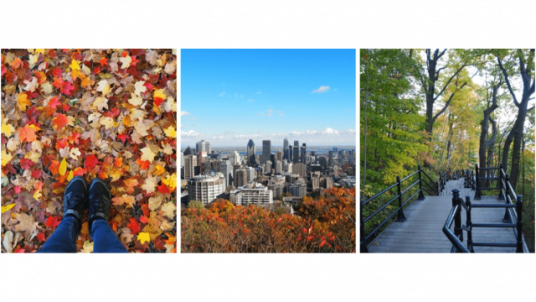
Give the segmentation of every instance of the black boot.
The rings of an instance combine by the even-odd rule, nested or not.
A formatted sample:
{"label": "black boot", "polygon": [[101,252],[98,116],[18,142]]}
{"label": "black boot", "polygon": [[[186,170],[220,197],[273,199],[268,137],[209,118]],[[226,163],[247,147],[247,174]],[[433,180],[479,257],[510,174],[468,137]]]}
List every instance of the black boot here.
{"label": "black boot", "polygon": [[76,218],[78,222],[78,227],[81,228],[81,216],[84,209],[86,205],[87,197],[87,184],[84,178],[80,176],[76,176],[68,183],[66,188],[64,192],[63,203],[63,217],[72,216]]}

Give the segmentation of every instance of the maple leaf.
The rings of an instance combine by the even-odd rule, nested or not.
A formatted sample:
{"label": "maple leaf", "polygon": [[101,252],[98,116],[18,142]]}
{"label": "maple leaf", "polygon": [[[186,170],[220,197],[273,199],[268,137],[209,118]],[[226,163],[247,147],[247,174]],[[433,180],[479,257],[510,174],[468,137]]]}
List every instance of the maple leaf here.
{"label": "maple leaf", "polygon": [[147,91],[147,87],[145,85],[145,81],[137,81],[134,86],[135,87],[134,94],[140,96]]}
{"label": "maple leaf", "polygon": [[36,237],[39,241],[41,243],[45,242],[45,234],[41,232],[42,233],[39,233]]}
{"label": "maple leaf", "polygon": [[164,129],[164,133],[167,134],[165,135],[171,138],[176,138],[176,132],[175,128],[171,125],[166,129]]}
{"label": "maple leaf", "polygon": [[63,83],[61,89],[61,93],[65,94],[66,95],[71,95],[73,90],[74,90],[74,86],[69,82],[67,81]]}
{"label": "maple leaf", "polygon": [[32,105],[30,100],[28,100],[28,95],[25,93],[20,93],[17,97],[17,105],[20,111],[25,112],[27,107],[29,107]]}
{"label": "maple leaf", "polygon": [[176,187],[176,175],[174,172],[172,175],[168,175],[167,177],[162,179],[162,183],[164,183],[172,192]]}
{"label": "maple leaf", "polygon": [[126,226],[131,230],[131,234],[134,235],[140,232],[141,231],[141,227],[139,223],[137,222],[135,218],[130,218],[130,223]]}
{"label": "maple leaf", "polygon": [[82,155],[81,154],[81,151],[80,153],[79,148],[75,147],[76,148],[71,148],[70,152],[69,153],[70,158],[75,159],[73,160],[78,160],[78,156]]}
{"label": "maple leaf", "polygon": [[107,99],[104,97],[97,97],[93,104],[94,107],[98,108],[99,111],[101,111],[105,108],[108,109],[108,99]]}
{"label": "maple leaf", "polygon": [[80,70],[80,66],[78,62],[77,61],[73,59],[71,62],[71,63],[69,67],[73,70]]}
{"label": "maple leaf", "polygon": [[32,170],[31,173],[32,177],[37,179],[41,177],[41,172],[43,172],[39,169],[34,169],[36,170]]}
{"label": "maple leaf", "polygon": [[158,164],[156,166],[155,164],[154,175],[157,176],[163,174],[165,172],[165,168]]}
{"label": "maple leaf", "polygon": [[1,127],[1,131],[6,137],[7,138],[11,137],[15,131],[15,128],[10,124],[5,124],[3,123]]}
{"label": "maple leaf", "polygon": [[65,175],[67,168],[67,164],[65,159],[64,157],[59,166],[59,167],[58,171],[61,176]]}
{"label": "maple leaf", "polygon": [[83,168],[79,167],[78,167],[73,170],[73,175],[76,176],[82,176],[88,172]]}
{"label": "maple leaf", "polygon": [[99,122],[101,125],[105,126],[105,129],[109,129],[113,127],[114,127],[114,120],[112,118],[108,117],[102,117]]}
{"label": "maple leaf", "polygon": [[140,242],[140,243],[144,244],[146,242],[151,242],[149,233],[144,232],[140,232],[137,237],[137,238]]}
{"label": "maple leaf", "polygon": [[128,56],[119,58],[119,61],[122,63],[121,68],[122,69],[129,68],[132,61],[132,59],[131,57],[127,55]]}
{"label": "maple leaf", "polygon": [[34,164],[34,162],[28,159],[24,158],[23,157],[20,161],[20,165],[23,169],[27,169],[26,170],[31,168]]}
{"label": "maple leaf", "polygon": [[134,192],[134,187],[138,186],[139,184],[138,180],[135,178],[124,179],[125,192],[130,194]]}
{"label": "maple leaf", "polygon": [[86,240],[83,245],[82,252],[85,253],[92,253],[94,250],[94,242],[90,242],[89,240]]}
{"label": "maple leaf", "polygon": [[147,146],[139,150],[142,152],[141,160],[146,160],[152,163],[154,160],[155,154],[151,149],[149,146]]}
{"label": "maple leaf", "polygon": [[49,107],[55,110],[56,110],[57,107],[62,105],[60,101],[59,102],[59,97],[52,97],[49,101],[47,105]]}
{"label": "maple leaf", "polygon": [[158,185],[158,191],[165,194],[168,194],[172,192],[163,182],[159,187]]}
{"label": "maple leaf", "polygon": [[123,134],[120,134],[116,137],[120,140],[124,143],[125,143],[126,139],[129,138],[128,134],[127,134],[121,133]]}
{"label": "maple leaf", "polygon": [[49,171],[54,175],[60,174],[59,173],[59,167],[60,163],[57,161],[53,160],[52,159],[51,164],[48,168]]}
{"label": "maple leaf", "polygon": [[99,81],[97,85],[97,91],[102,92],[104,96],[109,94],[111,90],[111,86],[110,85],[106,79],[102,79],[104,80]]}
{"label": "maple leaf", "polygon": [[143,103],[143,99],[141,97],[137,96],[136,97],[135,95],[131,97],[128,101],[128,102],[134,106],[138,106],[142,104]]}
{"label": "maple leaf", "polygon": [[125,194],[120,197],[116,197],[112,199],[114,205],[121,206],[121,205],[125,205],[130,208],[132,208],[136,202],[134,196],[128,195],[129,194]]}
{"label": "maple leaf", "polygon": [[173,219],[175,216],[176,207],[174,203],[172,202],[167,202],[169,203],[165,203],[161,208],[162,213],[163,211],[164,216],[168,217],[169,219]]}
{"label": "maple leaf", "polygon": [[49,215],[46,221],[45,225],[50,228],[53,229],[57,227],[59,225],[60,221],[58,216]]}
{"label": "maple leaf", "polygon": [[66,115],[62,114],[58,114],[52,119],[53,128],[57,131],[62,128],[69,123]]}
{"label": "maple leaf", "polygon": [[19,129],[19,139],[23,142],[31,142],[35,141],[37,137],[36,132],[40,130],[40,129],[41,128],[36,126],[32,124],[30,125],[26,125],[23,127]]}
{"label": "maple leaf", "polygon": [[109,66],[108,63],[108,59],[106,57],[102,57],[99,62],[100,62],[101,67],[106,66],[104,65]]}
{"label": "maple leaf", "polygon": [[157,186],[157,181],[155,177],[147,177],[145,180],[144,184],[140,187],[144,190],[149,194],[154,193]]}
{"label": "maple leaf", "polygon": [[91,170],[95,167],[98,162],[98,160],[96,156],[92,154],[88,156],[87,155],[85,159],[84,168],[87,170]]}
{"label": "maple leaf", "polygon": [[14,59],[11,63],[12,68],[16,70],[17,69],[22,65],[22,60],[18,57]]}

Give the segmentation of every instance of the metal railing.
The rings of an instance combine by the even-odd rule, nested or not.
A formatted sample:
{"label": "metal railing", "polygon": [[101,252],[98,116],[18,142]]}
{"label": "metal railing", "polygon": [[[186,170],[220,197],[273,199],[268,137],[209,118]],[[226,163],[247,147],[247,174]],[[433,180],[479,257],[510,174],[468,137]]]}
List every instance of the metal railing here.
{"label": "metal railing", "polygon": [[[363,253],[368,252],[367,245],[370,241],[378,235],[381,228],[397,214],[396,222],[402,222],[406,220],[403,210],[406,205],[413,201],[413,200],[417,195],[417,200],[424,200],[424,191],[429,195],[439,195],[440,191],[441,176],[440,181],[434,182],[418,165],[418,170],[401,179],[397,176],[397,182],[371,197],[360,203],[360,235],[361,239],[360,244],[360,252]],[[396,187],[396,195],[387,202],[381,205],[371,214],[366,217],[363,217],[363,211],[364,207],[370,204],[374,200],[390,191]],[[366,223],[368,222],[377,215],[389,208],[391,204],[397,200],[397,208],[393,211],[384,219],[380,222],[368,233],[365,230]],[[418,173],[418,179],[402,190],[402,183]],[[418,184],[419,186],[418,190],[403,202],[403,195]],[[426,178],[422,178],[423,174]]]}
{"label": "metal railing", "polygon": [[[452,208],[443,228],[444,233],[452,244],[451,252],[466,253],[474,253],[474,246],[502,247],[515,247],[517,253],[523,253],[528,251],[522,235],[523,229],[523,220],[516,217],[522,217],[523,205],[522,196],[518,195],[515,205],[511,203],[499,204],[472,204],[468,195],[465,201],[459,196],[459,189],[453,189]],[[474,242],[472,232],[475,227],[495,228],[493,227],[501,228],[510,227],[514,229],[514,233],[517,243]],[[515,208],[515,215],[516,219],[515,223],[509,222],[496,224],[490,223],[472,223],[472,208],[505,208],[508,213]],[[466,224],[462,226],[461,212],[462,208],[466,210]],[[463,245],[463,231],[467,231],[467,245]],[[454,224],[454,230],[452,230],[452,224]]]}

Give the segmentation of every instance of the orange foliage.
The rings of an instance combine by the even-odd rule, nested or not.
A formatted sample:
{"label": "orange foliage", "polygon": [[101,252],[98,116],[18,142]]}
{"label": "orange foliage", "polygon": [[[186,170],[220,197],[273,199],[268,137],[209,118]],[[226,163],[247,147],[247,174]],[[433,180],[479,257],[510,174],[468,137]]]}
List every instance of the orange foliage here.
{"label": "orange foliage", "polygon": [[274,252],[278,253],[299,252],[355,252],[356,248],[355,223],[356,218],[355,195],[355,189],[333,188],[324,192],[324,196],[317,199],[306,197],[298,209],[297,215],[281,214],[253,205],[247,207],[235,206],[227,200],[219,199],[205,208],[192,208],[182,211],[181,218],[181,252]]}

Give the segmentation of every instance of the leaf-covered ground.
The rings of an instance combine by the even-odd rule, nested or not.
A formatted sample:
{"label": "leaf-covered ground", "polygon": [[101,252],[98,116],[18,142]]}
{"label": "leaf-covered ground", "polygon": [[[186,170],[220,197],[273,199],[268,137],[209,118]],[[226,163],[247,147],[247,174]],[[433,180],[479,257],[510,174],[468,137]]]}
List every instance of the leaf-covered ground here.
{"label": "leaf-covered ground", "polygon": [[[28,50],[2,50],[1,58],[2,108],[1,148],[2,184],[2,252],[32,252],[39,249],[54,231],[62,219],[64,188],[71,178],[78,175],[85,177],[88,183],[97,176],[106,180],[110,185],[113,196],[109,224],[130,252],[176,252],[176,246],[176,75],[176,55],[170,50],[103,50],[32,49]],[[93,244],[88,231],[87,216],[84,215],[82,230],[77,242],[78,251],[91,252]]]}

